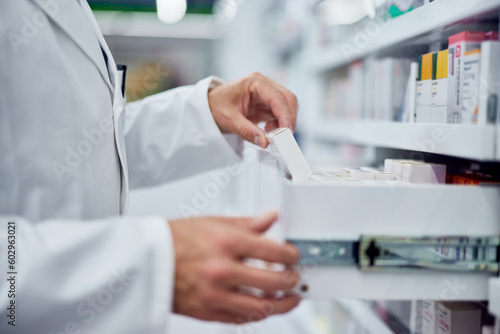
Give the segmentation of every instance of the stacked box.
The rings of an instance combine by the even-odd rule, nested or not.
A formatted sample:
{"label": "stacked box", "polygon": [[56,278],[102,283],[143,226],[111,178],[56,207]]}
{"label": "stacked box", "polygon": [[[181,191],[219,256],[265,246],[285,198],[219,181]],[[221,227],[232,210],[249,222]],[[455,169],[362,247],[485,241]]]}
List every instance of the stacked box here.
{"label": "stacked box", "polygon": [[419,71],[417,81],[416,106],[416,123],[429,123],[431,120],[431,93],[433,58],[433,53],[429,53],[424,55],[420,56],[419,61]]}
{"label": "stacked box", "polygon": [[293,182],[301,182],[309,180],[312,175],[312,172],[299,147],[290,129],[288,128],[277,128],[266,135],[271,149],[276,156],[285,163],[287,169],[292,177]]}
{"label": "stacked box", "polygon": [[480,333],[481,329],[481,310],[473,304],[464,302],[464,303],[459,302],[447,303],[443,302],[438,304],[438,317],[437,334],[467,334]]}
{"label": "stacked box", "polygon": [[479,70],[480,44],[485,40],[486,36],[485,32],[471,31],[465,31],[449,37],[448,81],[448,102],[447,123],[460,123],[473,124],[477,119],[477,105]]}
{"label": "stacked box", "polygon": [[448,82],[448,50],[444,50],[434,55],[435,55],[434,59],[437,60],[433,64],[431,95],[431,108],[430,123],[447,123],[448,94],[448,90],[447,86]]}
{"label": "stacked box", "polygon": [[422,334],[437,334],[437,314],[438,302],[429,300],[423,300],[422,303]]}
{"label": "stacked box", "polygon": [[500,88],[500,71],[499,67],[500,57],[500,42],[496,41],[486,41],[481,44],[481,47],[479,89],[479,95],[477,121],[478,125],[484,125],[494,123],[496,119],[498,111],[498,92]]}

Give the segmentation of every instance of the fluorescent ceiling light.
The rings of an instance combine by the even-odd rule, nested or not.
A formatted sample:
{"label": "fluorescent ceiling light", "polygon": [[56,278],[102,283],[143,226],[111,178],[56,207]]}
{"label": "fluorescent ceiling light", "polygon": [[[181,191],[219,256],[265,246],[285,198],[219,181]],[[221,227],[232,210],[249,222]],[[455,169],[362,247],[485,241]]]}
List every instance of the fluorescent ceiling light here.
{"label": "fluorescent ceiling light", "polygon": [[180,21],[185,15],[187,7],[187,0],[157,0],[157,8],[158,16],[159,20],[165,23],[170,24],[176,23]]}

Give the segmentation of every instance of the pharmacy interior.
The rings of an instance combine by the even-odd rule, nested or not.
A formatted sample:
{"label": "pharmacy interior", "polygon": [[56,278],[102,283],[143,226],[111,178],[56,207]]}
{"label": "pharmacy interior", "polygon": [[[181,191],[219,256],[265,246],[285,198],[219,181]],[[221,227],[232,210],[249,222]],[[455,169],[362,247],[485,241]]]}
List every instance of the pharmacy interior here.
{"label": "pharmacy interior", "polygon": [[[297,289],[305,299],[300,311],[283,320],[283,324],[251,327],[253,333],[276,333],[293,323],[286,333],[446,333],[463,334],[500,333],[500,290],[499,265],[500,227],[500,43],[499,38],[500,0],[258,0],[218,1],[210,20],[195,12],[161,34],[141,24],[142,16],[136,16],[136,26],[125,23],[132,13],[118,15],[96,8],[96,17],[118,62],[133,64],[128,80],[127,99],[138,99],[157,90],[195,81],[205,75],[216,74],[227,81],[257,70],[277,80],[296,94],[300,104],[297,128],[293,138],[285,133],[273,133],[275,145],[268,151],[246,150],[246,165],[228,182],[215,182],[224,174],[207,174],[151,190],[132,192],[131,213],[155,212],[180,214],[193,207],[198,213],[248,214],[277,208],[282,212],[277,233],[301,249],[302,280]],[[154,71],[159,83],[150,90],[141,79]],[[179,196],[167,206],[154,199],[173,191]],[[218,185],[217,196],[210,197],[203,187],[210,182]],[[169,51],[170,61],[161,64],[159,55]],[[292,150],[295,138],[301,150]]]}

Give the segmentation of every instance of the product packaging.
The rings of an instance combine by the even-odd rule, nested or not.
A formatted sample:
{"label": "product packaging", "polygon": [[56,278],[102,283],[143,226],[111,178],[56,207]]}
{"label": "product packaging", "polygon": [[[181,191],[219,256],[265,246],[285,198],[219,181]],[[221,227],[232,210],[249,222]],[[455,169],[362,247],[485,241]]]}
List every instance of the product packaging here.
{"label": "product packaging", "polygon": [[276,156],[284,162],[294,182],[301,182],[309,180],[312,175],[312,172],[299,147],[290,129],[288,128],[277,128],[267,134],[267,138],[270,144],[271,149]]}
{"label": "product packaging", "polygon": [[438,302],[429,300],[422,300],[422,334],[437,334],[437,314]]}
{"label": "product packaging", "polygon": [[500,88],[500,42],[496,41],[486,41],[481,44],[479,86],[479,95],[477,119],[477,123],[480,125],[493,124],[496,119],[498,111],[498,92]]}
{"label": "product packaging", "polygon": [[467,334],[480,333],[481,329],[481,311],[478,307],[471,303],[463,302],[453,302],[449,303],[445,302],[438,303],[438,317],[437,334]]}
{"label": "product packaging", "polygon": [[402,163],[403,168],[403,172],[402,181],[412,183],[444,184],[446,180],[446,165],[441,164],[423,163]]}
{"label": "product packaging", "polygon": [[481,42],[485,40],[486,36],[485,32],[473,31],[465,31],[449,37],[448,84],[448,102],[447,123],[458,123],[473,124],[477,119],[477,104],[479,73],[479,68],[480,48]]}
{"label": "product packaging", "polygon": [[447,123],[448,91],[447,85],[448,83],[448,50],[444,50],[434,55],[435,62],[433,62],[433,66],[431,94],[431,114],[430,119],[431,123]]}
{"label": "product packaging", "polygon": [[429,123],[431,120],[431,89],[433,58],[432,52],[427,54],[423,55],[419,58],[419,75],[417,79],[416,107],[416,123]]}

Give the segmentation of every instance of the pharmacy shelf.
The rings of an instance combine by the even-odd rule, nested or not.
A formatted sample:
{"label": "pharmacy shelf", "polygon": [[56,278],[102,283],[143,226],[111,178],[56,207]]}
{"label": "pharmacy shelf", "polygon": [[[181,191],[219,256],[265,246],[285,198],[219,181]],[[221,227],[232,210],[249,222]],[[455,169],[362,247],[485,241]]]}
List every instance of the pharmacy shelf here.
{"label": "pharmacy shelf", "polygon": [[[283,206],[281,220],[286,239],[291,241],[314,240],[327,243],[332,240],[358,241],[361,236],[388,236],[399,237],[500,236],[500,187],[477,187],[453,185],[414,184],[393,182],[382,183],[342,182],[328,182],[285,183],[283,191]],[[301,283],[297,286],[305,298],[333,299],[338,298],[355,298],[369,300],[409,300],[420,299],[443,300],[488,300],[488,281],[497,275],[480,272],[476,273],[403,268],[396,270],[363,270],[353,265],[323,265],[311,259],[302,268]]]}
{"label": "pharmacy shelf", "polygon": [[499,161],[500,157],[496,153],[495,141],[497,133],[495,125],[480,126],[476,125],[446,124],[430,124],[387,122],[339,121],[330,121],[313,124],[311,128],[313,136],[318,140],[336,142],[345,142],[371,146],[394,148],[440,154],[475,160],[488,161]]}
{"label": "pharmacy shelf", "polygon": [[315,54],[314,69],[318,71],[323,71],[346,65],[352,61],[394,46],[406,41],[424,36],[438,30],[461,21],[490,13],[500,9],[500,0],[454,0],[448,1],[440,0],[418,8],[411,12],[393,19],[386,24],[382,25],[378,24],[380,28],[379,33],[372,33],[373,37],[367,31],[369,41],[360,45],[355,44],[355,36],[343,43],[337,43],[325,49],[316,49]]}

